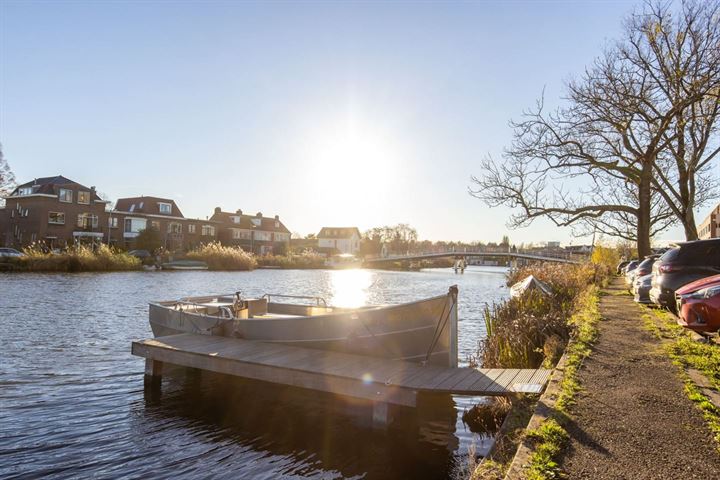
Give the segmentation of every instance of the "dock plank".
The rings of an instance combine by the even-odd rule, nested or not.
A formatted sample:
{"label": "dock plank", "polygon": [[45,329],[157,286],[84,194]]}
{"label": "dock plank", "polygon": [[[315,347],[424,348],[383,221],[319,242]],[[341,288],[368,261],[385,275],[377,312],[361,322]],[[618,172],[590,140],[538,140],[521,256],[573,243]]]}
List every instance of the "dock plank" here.
{"label": "dock plank", "polygon": [[218,336],[191,334],[180,334],[133,342],[132,354],[153,360],[259,380],[296,386],[391,403],[414,406],[417,392],[454,393],[469,395],[505,395],[518,391],[534,392],[543,388],[550,375],[549,370],[450,368],[424,365],[417,363],[285,345],[278,343],[268,343]]}

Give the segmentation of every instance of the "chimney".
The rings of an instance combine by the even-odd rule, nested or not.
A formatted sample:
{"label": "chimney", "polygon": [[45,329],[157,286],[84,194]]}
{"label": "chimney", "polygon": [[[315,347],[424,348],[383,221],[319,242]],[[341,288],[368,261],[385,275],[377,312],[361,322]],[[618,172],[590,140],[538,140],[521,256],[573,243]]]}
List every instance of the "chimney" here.
{"label": "chimney", "polygon": [[275,215],[275,217],[274,217],[276,221],[279,221],[279,215]]}
{"label": "chimney", "polygon": [[261,212],[258,212],[256,215],[257,218],[262,218],[263,216]]}
{"label": "chimney", "polygon": [[280,226],[279,215],[275,215],[275,228],[280,228]]}
{"label": "chimney", "polygon": [[221,212],[221,208],[219,207],[215,207],[214,212],[216,214],[222,213]]}
{"label": "chimney", "polygon": [[237,215],[242,215],[242,211],[241,209],[237,209],[236,212]]}

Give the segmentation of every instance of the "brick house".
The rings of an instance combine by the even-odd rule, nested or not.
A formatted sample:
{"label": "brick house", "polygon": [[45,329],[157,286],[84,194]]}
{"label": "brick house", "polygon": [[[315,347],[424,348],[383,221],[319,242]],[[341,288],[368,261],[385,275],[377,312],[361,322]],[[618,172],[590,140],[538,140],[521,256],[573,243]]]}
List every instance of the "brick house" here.
{"label": "brick house", "polygon": [[329,253],[338,252],[344,254],[357,254],[360,250],[360,243],[361,235],[358,227],[323,227],[317,236],[318,240],[318,247],[320,251]]}
{"label": "brick house", "polygon": [[267,254],[283,254],[288,250],[290,239],[290,232],[280,220],[277,214],[274,218],[264,217],[260,211],[254,216],[243,214],[242,210],[238,210],[234,213],[222,211],[220,207],[216,207],[213,216],[209,219],[220,224],[219,237],[220,242],[226,245],[238,246],[247,251],[262,255]]}
{"label": "brick house", "polygon": [[38,178],[18,186],[6,199],[6,207],[0,210],[1,221],[0,243],[17,248],[21,248],[36,242],[42,243],[50,248],[63,247],[80,242],[99,242],[106,241],[108,232],[107,223],[108,214],[106,210],[108,202],[99,197],[94,187],[88,187],[60,175],[52,177]]}
{"label": "brick house", "polygon": [[130,249],[134,247],[135,240],[141,231],[150,228],[155,228],[160,234],[162,246],[170,251],[189,250],[199,245],[217,240],[219,225],[215,221],[185,218],[174,200],[150,196],[119,198],[115,207],[109,214],[110,243],[123,248]]}
{"label": "brick house", "polygon": [[720,237],[720,204],[718,204],[708,215],[698,228],[698,239],[704,239],[716,238]]}

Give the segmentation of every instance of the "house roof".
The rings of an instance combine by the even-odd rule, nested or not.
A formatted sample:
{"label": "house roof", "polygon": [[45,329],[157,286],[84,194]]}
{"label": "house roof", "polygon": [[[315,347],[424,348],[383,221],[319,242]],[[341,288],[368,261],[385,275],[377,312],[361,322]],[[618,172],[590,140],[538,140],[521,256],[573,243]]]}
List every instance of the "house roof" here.
{"label": "house roof", "polygon": [[[172,217],[185,218],[176,203],[171,199],[149,196],[141,196],[139,197],[131,197],[118,199],[115,206],[116,211],[136,213],[140,213],[158,215],[165,215]],[[171,213],[164,213],[160,211],[159,203],[171,204]]]}
{"label": "house roof", "polygon": [[[247,229],[249,230],[256,229],[264,231],[269,231],[286,233],[290,233],[286,226],[280,221],[278,216],[272,217],[263,217],[256,215],[248,215],[236,212],[224,212],[217,208],[210,220],[223,223],[225,227],[234,228]],[[233,217],[240,217],[238,222],[233,221]],[[252,221],[260,219],[259,226]]]}
{"label": "house roof", "polygon": [[360,230],[356,227],[323,227],[317,236],[319,238],[350,238],[355,232],[359,238],[361,237]]}
{"label": "house roof", "polygon": [[93,200],[99,202],[103,201],[95,191],[94,193],[94,187],[90,188],[76,182],[61,175],[50,177],[41,177],[17,186],[10,195],[15,195],[19,189],[24,188],[33,187],[33,194],[38,194],[57,195],[60,187],[72,186],[79,190],[89,191],[93,191]]}

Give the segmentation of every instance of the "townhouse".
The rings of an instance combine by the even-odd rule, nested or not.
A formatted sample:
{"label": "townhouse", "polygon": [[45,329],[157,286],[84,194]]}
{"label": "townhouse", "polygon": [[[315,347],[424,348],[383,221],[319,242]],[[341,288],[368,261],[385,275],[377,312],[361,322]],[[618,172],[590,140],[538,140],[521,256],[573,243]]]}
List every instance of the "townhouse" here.
{"label": "townhouse", "polygon": [[318,241],[318,247],[320,251],[326,253],[357,254],[360,250],[360,243],[361,235],[358,227],[323,227],[317,235]]}
{"label": "townhouse", "polygon": [[94,186],[87,187],[63,176],[38,178],[18,186],[5,199],[6,203],[5,208],[0,209],[0,243],[14,247],[23,247],[36,242],[41,243],[50,248],[61,248],[69,244],[80,242],[103,242],[107,237],[107,202],[99,197]]}
{"label": "townhouse", "polygon": [[223,212],[220,207],[216,207],[210,220],[215,222],[220,226],[219,241],[225,245],[239,246],[245,250],[259,255],[270,254],[283,254],[287,252],[290,240],[290,232],[277,215],[273,217],[264,217],[260,211],[253,216],[245,214],[239,209],[234,212]]}
{"label": "townhouse", "polygon": [[704,239],[716,238],[720,237],[720,204],[718,204],[708,215],[698,227],[698,239]]}

